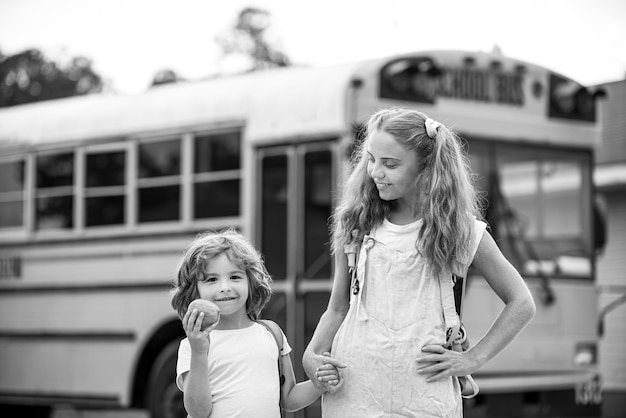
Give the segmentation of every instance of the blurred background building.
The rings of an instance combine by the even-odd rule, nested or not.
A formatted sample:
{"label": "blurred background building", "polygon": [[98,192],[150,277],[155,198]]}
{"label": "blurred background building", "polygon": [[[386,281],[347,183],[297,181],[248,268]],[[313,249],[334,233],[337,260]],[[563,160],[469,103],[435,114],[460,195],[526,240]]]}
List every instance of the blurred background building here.
{"label": "blurred background building", "polygon": [[603,252],[598,255],[597,263],[601,333],[599,360],[604,384],[604,415],[613,417],[622,416],[626,408],[626,215],[626,79],[600,85],[606,93],[606,97],[600,101],[600,117],[602,125],[602,140],[596,150],[595,158],[596,164],[595,181],[601,208],[605,212],[606,226],[606,245]]}

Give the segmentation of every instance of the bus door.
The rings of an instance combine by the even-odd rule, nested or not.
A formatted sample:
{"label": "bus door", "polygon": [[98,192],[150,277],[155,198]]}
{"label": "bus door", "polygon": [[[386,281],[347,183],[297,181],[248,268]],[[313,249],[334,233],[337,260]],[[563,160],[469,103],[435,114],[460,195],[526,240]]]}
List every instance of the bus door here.
{"label": "bus door", "polygon": [[275,320],[284,328],[293,349],[292,358],[298,380],[302,379],[301,357],[304,349],[311,337],[320,315],[326,308],[330,289],[332,265],[330,252],[328,223],[336,190],[336,169],[337,141],[323,141],[257,148],[256,167],[256,213],[253,227],[255,239],[265,258],[267,268],[274,281],[273,286],[274,294],[270,303],[263,312],[263,316]]}

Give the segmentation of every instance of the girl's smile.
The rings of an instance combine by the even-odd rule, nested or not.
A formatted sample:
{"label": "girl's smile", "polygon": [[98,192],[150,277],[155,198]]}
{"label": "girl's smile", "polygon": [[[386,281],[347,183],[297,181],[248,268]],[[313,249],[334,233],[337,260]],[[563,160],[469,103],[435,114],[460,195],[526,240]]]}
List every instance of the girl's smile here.
{"label": "girl's smile", "polygon": [[231,261],[226,253],[221,254],[210,260],[206,271],[203,276],[197,284],[199,293],[201,298],[212,301],[220,308],[220,313],[221,317],[220,324],[224,321],[231,322],[247,321],[247,314],[246,303],[249,296],[249,287],[247,273]]}
{"label": "girl's smile", "polygon": [[231,300],[235,300],[238,298],[236,297],[224,297],[226,298],[222,298],[214,299],[214,302],[226,302]]}
{"label": "girl's smile", "polygon": [[384,131],[376,130],[369,136],[367,147],[368,167],[368,173],[378,189],[380,198],[387,201],[398,200],[398,204],[413,204],[416,194],[416,186],[421,164],[419,163],[417,155],[403,146],[390,134]]}

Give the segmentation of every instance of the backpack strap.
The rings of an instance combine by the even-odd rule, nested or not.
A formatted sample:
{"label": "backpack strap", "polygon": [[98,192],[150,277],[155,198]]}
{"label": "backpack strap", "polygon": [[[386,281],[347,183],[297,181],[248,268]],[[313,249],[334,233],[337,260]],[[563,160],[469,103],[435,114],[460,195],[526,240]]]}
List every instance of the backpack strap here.
{"label": "backpack strap", "polygon": [[278,324],[270,320],[262,319],[256,321],[265,327],[273,336],[277,345],[278,349],[278,366],[280,386],[284,385],[285,377],[283,371],[283,338],[282,331]]}
{"label": "backpack strap", "polygon": [[[462,324],[463,304],[466,285],[466,278],[454,275],[453,278],[454,283],[453,288],[454,308],[458,317],[458,322],[453,319],[446,318],[446,325],[448,326],[446,347],[450,348],[454,344],[455,340],[463,340],[460,342],[465,342],[465,330]],[[444,306],[444,317],[451,314],[446,311],[446,306]],[[445,300],[443,293],[446,290],[442,289],[442,300]]]}
{"label": "backpack strap", "polygon": [[[447,329],[447,336],[446,348],[459,352],[466,351],[469,347],[469,343],[464,325],[462,324],[463,304],[466,285],[466,278],[457,276],[453,276],[454,284],[453,290],[456,313],[458,314],[459,319],[458,323]],[[461,388],[461,394],[463,398],[471,398],[475,396],[479,393],[479,388],[470,374],[466,376],[458,376],[459,383]]]}
{"label": "backpack strap", "polygon": [[453,287],[455,302],[455,307],[461,321],[462,321],[464,296],[466,287],[466,278],[458,276],[454,276],[454,287]]}

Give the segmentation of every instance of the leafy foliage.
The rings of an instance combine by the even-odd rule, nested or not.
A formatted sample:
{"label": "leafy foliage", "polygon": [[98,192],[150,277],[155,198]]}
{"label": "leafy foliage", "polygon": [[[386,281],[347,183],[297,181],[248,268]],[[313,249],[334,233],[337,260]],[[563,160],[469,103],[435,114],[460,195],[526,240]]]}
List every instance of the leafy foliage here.
{"label": "leafy foliage", "polygon": [[103,84],[101,76],[92,69],[92,60],[82,56],[73,57],[67,65],[61,66],[53,61],[49,60],[37,49],[31,49],[9,56],[4,56],[0,51],[0,107],[5,107],[34,102],[61,98],[98,92],[102,91]]}
{"label": "leafy foliage", "polygon": [[276,67],[285,67],[291,65],[290,60],[286,54],[272,46],[266,38],[266,33],[271,24],[270,14],[265,10],[252,7],[248,7],[241,10],[234,26],[232,30],[216,37],[216,41],[221,47],[225,55],[230,55],[237,54],[249,58],[251,62],[249,71],[252,71]]}
{"label": "leafy foliage", "polygon": [[173,69],[166,68],[159,71],[154,75],[152,80],[151,87],[167,84],[180,82],[185,80],[177,74]]}

